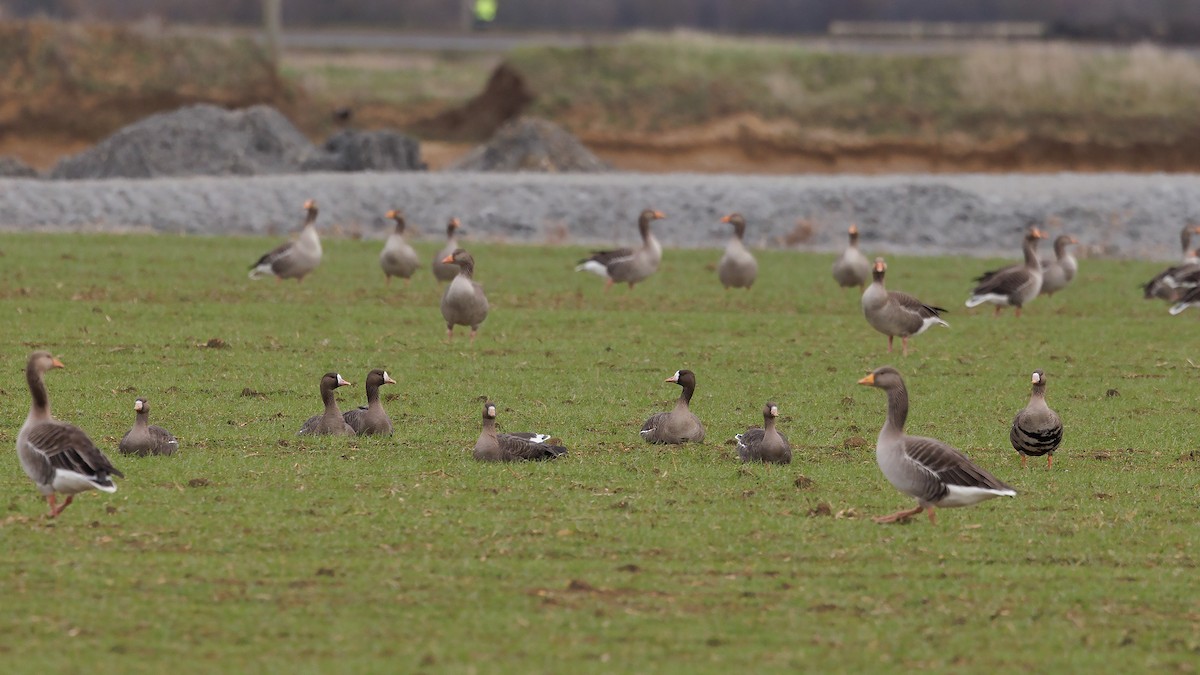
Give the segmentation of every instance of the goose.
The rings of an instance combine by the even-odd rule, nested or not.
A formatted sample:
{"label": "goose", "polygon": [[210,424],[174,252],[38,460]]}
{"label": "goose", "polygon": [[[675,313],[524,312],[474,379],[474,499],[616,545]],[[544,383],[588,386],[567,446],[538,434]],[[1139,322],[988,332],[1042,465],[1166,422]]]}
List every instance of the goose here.
{"label": "goose", "polygon": [[1195,287],[1200,281],[1200,249],[1193,250],[1189,248],[1193,234],[1200,234],[1200,226],[1188,225],[1183,228],[1180,235],[1183,252],[1183,258],[1181,263],[1168,268],[1143,285],[1144,299],[1162,299],[1171,302],[1181,301],[1188,288]]}
{"label": "goose", "polygon": [[776,419],[779,415],[778,406],[772,402],[767,402],[763,410],[764,427],[760,429],[752,427],[743,433],[735,435],[738,454],[742,462],[760,461],[765,463],[790,464],[792,457],[791,448],[785,436],[776,430]]}
{"label": "goose", "polygon": [[746,224],[742,215],[738,213],[733,213],[723,217],[720,222],[732,224],[734,233],[727,243],[724,253],[717,266],[718,278],[726,289],[733,288],[743,288],[750,289],[757,277],[758,265],[756,259],[743,243]]}
{"label": "goose", "polygon": [[675,383],[682,387],[682,391],[674,409],[670,412],[657,413],[649,418],[642,427],[640,434],[647,442],[662,444],[680,444],[688,442],[702,443],[705,436],[704,427],[697,417],[690,411],[689,404],[696,386],[695,374],[689,370],[679,370],[675,374],[663,381]]}
{"label": "goose", "polygon": [[281,245],[262,256],[251,268],[248,278],[256,279],[272,275],[278,280],[294,278],[301,282],[305,276],[317,268],[322,259],[322,248],[315,224],[318,213],[317,203],[310,198],[303,204],[307,214],[304,226],[295,240]]}
{"label": "goose", "polygon": [[393,276],[403,278],[407,286],[412,276],[419,266],[419,260],[416,252],[408,243],[405,238],[406,221],[402,212],[395,210],[387,211],[386,217],[395,220],[395,229],[388,237],[380,254],[379,263],[388,284]]}
{"label": "goose", "polygon": [[482,286],[473,280],[474,266],[473,257],[465,250],[460,248],[444,258],[441,262],[456,265],[460,271],[444,292],[440,307],[447,326],[447,339],[452,341],[454,325],[471,326],[470,338],[473,343],[479,327],[487,317],[489,309],[488,302]]}
{"label": "goose", "polygon": [[559,442],[548,435],[535,433],[498,433],[496,425],[496,405],[490,401],[484,404],[482,420],[482,429],[474,447],[473,455],[476,460],[485,461],[551,460],[566,454],[569,450]]}
{"label": "goose", "polygon": [[914,508],[875,518],[876,524],[903,521],[928,509],[930,522],[936,524],[935,506],[944,508],[968,506],[999,496],[1015,497],[1016,491],[974,463],[956,448],[936,439],[905,435],[904,428],[909,406],[908,393],[900,373],[889,365],[877,369],[857,382],[862,385],[871,386],[884,390],[888,397],[887,419],[878,436],[876,452],[877,463],[885,477],[896,489],[917,499],[918,504]]}
{"label": "goose", "polygon": [[[28,415],[17,436],[16,449],[21,467],[47,500],[50,519],[58,516],[73,500],[75,494],[93,489],[112,494],[118,489],[111,477],[125,477],[80,428],[53,418],[47,389],[44,382],[44,374],[52,369],[65,367],[63,363],[46,351],[35,351],[27,358],[26,377],[31,397],[31,405]],[[67,495],[61,506],[55,502],[58,494]]]}
{"label": "goose", "polygon": [[397,383],[384,369],[373,369],[366,375],[365,386],[367,404],[345,412],[342,417],[357,435],[391,435],[393,430],[392,424],[388,415],[379,400],[379,388],[383,385]]}
{"label": "goose", "polygon": [[119,444],[118,448],[121,453],[143,457],[149,455],[172,455],[178,450],[178,441],[171,433],[159,426],[147,424],[150,407],[147,400],[143,398],[136,398],[134,408],[136,414],[134,426],[123,437]]}
{"label": "goose", "polygon": [[1047,456],[1047,470],[1052,467],[1053,454],[1060,444],[1063,436],[1063,425],[1058,415],[1049,408],[1045,400],[1046,379],[1044,373],[1040,368],[1032,372],[1032,390],[1029,402],[1014,418],[1010,433],[1010,441],[1013,447],[1021,456],[1022,469],[1026,467],[1027,456]]}
{"label": "goose", "polygon": [[1031,227],[1024,239],[1024,263],[986,272],[975,280],[978,284],[965,304],[969,309],[986,302],[995,305],[995,315],[999,315],[1001,308],[1005,306],[1016,307],[1015,316],[1020,317],[1022,306],[1036,298],[1040,291],[1043,279],[1041,265],[1036,253],[1038,241],[1047,236],[1035,227]]}
{"label": "goose", "polygon": [[902,339],[902,352],[906,357],[908,338],[913,335],[918,335],[934,325],[949,327],[948,323],[940,318],[939,313],[948,311],[943,308],[927,305],[911,295],[897,291],[887,291],[884,285],[886,264],[883,258],[876,258],[873,268],[873,282],[863,293],[861,303],[864,315],[871,326],[888,337],[888,353],[893,350],[893,337],[899,335]]}
{"label": "goose", "polygon": [[355,430],[344,419],[338,407],[334,391],[338,387],[352,385],[335,372],[330,372],[323,375],[320,381],[320,391],[325,410],[323,414],[313,416],[306,420],[297,435],[355,435]]}
{"label": "goose", "polygon": [[444,262],[445,258],[453,254],[459,247],[457,239],[457,233],[461,226],[460,221],[456,218],[450,218],[446,228],[447,239],[444,247],[433,257],[432,270],[435,277],[438,281],[452,281],[459,274],[459,268],[455,265]]}
{"label": "goose", "polygon": [[871,264],[858,248],[859,230],[855,224],[851,224],[848,230],[849,243],[841,256],[833,263],[832,270],[833,279],[841,286],[845,288],[857,286],[863,289],[867,286],[867,278],[871,275],[872,268]]}
{"label": "goose", "polygon": [[1200,307],[1200,286],[1196,286],[1182,292],[1177,301],[1169,310],[1170,315],[1177,315],[1184,311],[1190,307]]}
{"label": "goose", "polygon": [[1049,296],[1065,288],[1073,279],[1077,272],[1078,264],[1074,256],[1067,250],[1067,246],[1080,243],[1075,237],[1067,235],[1059,235],[1054,242],[1054,259],[1044,259],[1040,262],[1043,276],[1042,285],[1038,294]]}
{"label": "goose", "polygon": [[649,277],[657,270],[662,258],[661,246],[650,230],[652,221],[666,218],[665,213],[647,208],[639,215],[638,226],[643,242],[642,246],[635,249],[629,248],[601,251],[594,251],[590,257],[579,261],[575,271],[587,271],[606,278],[605,291],[615,283],[628,283],[631,289],[637,283]]}

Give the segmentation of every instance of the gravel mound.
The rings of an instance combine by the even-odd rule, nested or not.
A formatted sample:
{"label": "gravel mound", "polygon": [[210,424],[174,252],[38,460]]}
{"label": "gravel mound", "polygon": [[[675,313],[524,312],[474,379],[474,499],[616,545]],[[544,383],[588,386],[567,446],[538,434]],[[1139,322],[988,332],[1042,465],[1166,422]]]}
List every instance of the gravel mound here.
{"label": "gravel mound", "polygon": [[9,156],[0,156],[0,177],[27,178],[38,177],[37,171],[16,158]]}
{"label": "gravel mound", "polygon": [[393,131],[383,130],[369,131],[342,130],[329,138],[323,146],[324,153],[304,161],[303,168],[307,171],[340,171],[344,172],[367,171],[402,171],[423,170],[427,168],[420,158],[419,144],[415,139]]}
{"label": "gravel mound", "polygon": [[612,168],[593,154],[575,137],[554,123],[536,118],[522,118],[503,125],[487,143],[474,149],[451,167],[450,171],[527,172],[599,172],[608,171]]}

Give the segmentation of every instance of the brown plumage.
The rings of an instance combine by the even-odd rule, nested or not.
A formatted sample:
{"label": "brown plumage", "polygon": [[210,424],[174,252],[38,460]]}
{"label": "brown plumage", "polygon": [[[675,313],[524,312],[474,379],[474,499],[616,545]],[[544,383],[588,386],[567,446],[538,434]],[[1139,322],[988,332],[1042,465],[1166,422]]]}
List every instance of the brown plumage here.
{"label": "brown plumage", "polygon": [[756,259],[744,245],[744,238],[746,223],[742,215],[738,213],[733,213],[722,218],[720,222],[732,224],[734,231],[733,235],[727,243],[724,253],[717,266],[718,278],[726,289],[733,288],[751,288],[757,277],[758,265]]}
{"label": "brown plumage", "polygon": [[440,307],[447,326],[447,340],[453,339],[453,326],[458,325],[470,326],[471,331],[470,336],[473,343],[479,327],[488,316],[489,305],[482,286],[473,280],[474,259],[466,250],[460,248],[444,258],[442,262],[456,266],[459,272],[444,292]]}
{"label": "brown plumage", "polygon": [[696,387],[695,374],[689,370],[680,370],[664,381],[675,383],[683,388],[675,407],[672,411],[655,414],[646,421],[641,429],[640,434],[647,442],[661,444],[680,444],[688,442],[702,443],[705,436],[705,430],[702,423],[690,410],[690,402]]}
{"label": "brown plumage", "polygon": [[452,255],[455,250],[459,248],[457,237],[461,224],[457,218],[450,218],[446,228],[446,243],[438,253],[434,256],[432,264],[432,271],[437,281],[451,281],[459,274],[459,268],[455,265],[444,261],[446,257]]}
{"label": "brown plumage", "polygon": [[787,464],[791,462],[792,456],[790,445],[784,435],[776,430],[776,419],[779,415],[778,406],[772,402],[767,402],[763,408],[764,428],[753,427],[741,434],[735,435],[738,454],[742,462],[752,462],[757,461],[766,463]]}
{"label": "brown plumage", "polygon": [[594,251],[590,257],[579,261],[575,271],[588,271],[606,279],[606,290],[616,283],[628,283],[631,289],[637,283],[647,278],[657,271],[662,257],[662,248],[651,232],[651,221],[666,218],[662,212],[647,208],[640,215],[638,221],[639,232],[642,238],[642,245],[637,248],[623,248],[611,250]]}
{"label": "brown plumage", "polygon": [[315,226],[318,210],[316,202],[312,199],[305,201],[306,220],[299,234],[295,240],[281,245],[262,256],[251,268],[249,277],[253,279],[274,275],[278,280],[294,278],[300,281],[320,264],[322,256],[322,248]]}
{"label": "brown plumage", "polygon": [[1038,242],[1047,236],[1035,227],[1030,227],[1024,239],[1023,251],[1024,255],[1024,263],[986,272],[975,279],[978,283],[965,305],[970,308],[986,302],[995,305],[995,315],[999,315],[1001,308],[1005,306],[1015,306],[1015,315],[1019,318],[1023,306],[1038,296],[1043,282],[1042,268],[1036,252]]}
{"label": "brown plumage", "polygon": [[1041,261],[1043,277],[1040,294],[1049,296],[1063,289],[1070,284],[1077,272],[1078,264],[1075,258],[1066,247],[1079,243],[1076,238],[1068,235],[1060,235],[1055,239],[1053,247],[1055,258]]}
{"label": "brown plumage", "polygon": [[365,382],[367,405],[347,411],[343,414],[343,419],[354,431],[358,435],[391,435],[393,431],[393,426],[391,421],[380,401],[379,388],[386,384],[395,384],[395,380],[383,369],[374,369],[368,372]]}
{"label": "brown plumage", "polygon": [[150,407],[146,399],[139,398],[135,400],[134,408],[136,415],[134,425],[124,436],[118,446],[121,453],[139,456],[158,455],[173,455],[178,448],[178,441],[173,435],[162,427],[148,424],[148,416]]}
{"label": "brown plumage", "polygon": [[1043,371],[1039,369],[1032,373],[1032,390],[1029,402],[1014,418],[1010,432],[1010,441],[1014,449],[1020,454],[1023,469],[1028,456],[1047,456],[1047,469],[1052,467],[1053,454],[1063,439],[1063,426],[1060,418],[1047,404],[1045,399],[1046,379]]}
{"label": "brown plumage", "polygon": [[884,286],[886,264],[883,258],[876,258],[873,274],[873,282],[862,295],[861,304],[866,319],[871,326],[888,337],[888,352],[892,352],[894,336],[902,336],[902,352],[906,357],[909,336],[920,334],[933,325],[950,326],[939,316],[946,309],[925,304],[909,294],[897,291],[888,291]]}
{"label": "brown plumage", "polygon": [[848,245],[839,258],[832,265],[832,277],[842,288],[858,286],[864,289],[871,274],[871,264],[858,248],[859,231],[856,225],[852,224],[848,229]]}
{"label": "brown plumage", "polygon": [[475,444],[473,455],[477,461],[507,461],[548,460],[557,458],[567,453],[568,449],[555,439],[543,434],[526,432],[522,433],[498,433],[496,425],[496,407],[494,403],[488,402],[484,404],[481,432]]}
{"label": "brown plumage", "polygon": [[339,387],[353,384],[343,379],[337,372],[330,372],[323,375],[320,381],[320,391],[324,407],[324,413],[307,418],[297,435],[354,435],[355,431],[350,425],[346,423],[338,407],[334,390]]}
{"label": "brown plumage", "polygon": [[419,266],[419,260],[416,252],[408,243],[405,238],[406,222],[402,212],[395,210],[387,211],[386,216],[394,220],[395,224],[394,231],[389,235],[380,254],[379,263],[388,284],[393,276],[403,278],[407,284]]}

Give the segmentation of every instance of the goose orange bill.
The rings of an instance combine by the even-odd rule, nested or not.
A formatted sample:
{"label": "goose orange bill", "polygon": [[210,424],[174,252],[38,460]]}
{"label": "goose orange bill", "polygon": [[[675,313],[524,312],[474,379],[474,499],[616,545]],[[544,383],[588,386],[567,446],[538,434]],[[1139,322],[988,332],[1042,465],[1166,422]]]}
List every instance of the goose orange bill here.
{"label": "goose orange bill", "polygon": [[867,385],[874,385],[875,381],[875,376],[873,372],[861,379],[857,381],[858,384]]}
{"label": "goose orange bill", "polygon": [[441,260],[442,263],[446,263],[448,264],[453,262],[453,254],[450,254]]}

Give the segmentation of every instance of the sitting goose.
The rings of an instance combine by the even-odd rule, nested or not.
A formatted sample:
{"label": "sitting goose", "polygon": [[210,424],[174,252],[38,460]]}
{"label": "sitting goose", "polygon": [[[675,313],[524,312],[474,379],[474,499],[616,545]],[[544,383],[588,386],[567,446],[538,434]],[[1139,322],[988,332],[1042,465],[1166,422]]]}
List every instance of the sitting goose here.
{"label": "sitting goose", "polygon": [[278,280],[294,278],[301,282],[304,276],[316,269],[322,259],[322,248],[315,224],[318,213],[316,202],[310,198],[303,204],[307,214],[304,226],[295,240],[281,245],[264,255],[251,267],[249,278],[256,279],[273,274]]}
{"label": "sitting goose", "polygon": [[661,246],[650,230],[651,221],[666,218],[662,212],[646,208],[639,216],[638,225],[643,242],[642,246],[636,249],[626,248],[602,251],[594,251],[590,257],[579,261],[575,271],[588,271],[607,279],[605,291],[615,283],[628,283],[631,289],[634,284],[649,277],[657,270],[662,258]]}
{"label": "sitting goose", "polygon": [[1036,298],[1040,291],[1043,279],[1041,265],[1036,252],[1038,241],[1046,237],[1037,227],[1030,227],[1024,239],[1024,264],[1014,265],[997,270],[986,272],[975,280],[978,284],[965,304],[969,309],[986,302],[995,305],[995,315],[999,315],[1001,308],[1005,306],[1014,306],[1016,317],[1020,316],[1022,306]]}
{"label": "sitting goose", "polygon": [[936,523],[935,507],[945,508],[967,506],[999,496],[1015,497],[1014,490],[975,464],[961,452],[948,444],[932,438],[909,436],[903,432],[909,405],[907,391],[900,373],[890,366],[883,366],[861,379],[857,383],[882,389],[887,393],[888,405],[886,421],[879,434],[876,451],[877,462],[883,474],[895,488],[916,498],[919,504],[914,508],[875,518],[876,523],[903,521],[928,509],[931,523]]}
{"label": "sitting goose", "polygon": [[648,442],[662,444],[680,444],[688,442],[702,443],[705,436],[704,427],[697,417],[690,411],[689,404],[696,386],[695,374],[689,370],[680,370],[664,381],[676,383],[682,387],[682,391],[674,409],[670,412],[657,413],[649,418],[644,424],[640,432],[641,436]]}
{"label": "sitting goose", "polygon": [[1043,279],[1039,294],[1049,296],[1066,287],[1073,279],[1077,272],[1078,266],[1076,259],[1067,249],[1068,245],[1079,244],[1077,239],[1068,235],[1059,235],[1054,242],[1054,252],[1055,258],[1051,260],[1042,259],[1040,263],[1043,275]]}
{"label": "sitting goose", "polygon": [[367,405],[347,411],[343,414],[343,419],[354,431],[358,435],[391,435],[393,430],[391,421],[379,399],[379,388],[385,384],[395,384],[395,380],[383,369],[374,369],[368,372],[365,382]]}
{"label": "sitting goose", "polygon": [[[48,393],[43,376],[49,369],[65,367],[60,361],[44,351],[35,351],[28,358],[26,376],[31,398],[30,411],[17,436],[16,449],[21,467],[46,498],[50,509],[49,518],[57,517],[72,501],[75,494],[93,489],[113,494],[117,489],[111,476],[124,478],[124,474],[115,468],[104,454],[79,427],[52,418]],[[66,495],[66,500],[60,505],[56,504],[56,494]]]}
{"label": "sitting goose", "polygon": [[742,462],[760,461],[765,463],[790,464],[792,457],[790,445],[785,437],[776,430],[776,419],[779,414],[777,404],[768,401],[763,409],[764,428],[750,428],[744,433],[735,435],[738,453]]}
{"label": "sitting goose", "polygon": [[717,266],[718,277],[726,289],[735,287],[750,289],[757,277],[758,265],[756,259],[743,243],[746,224],[742,214],[734,213],[721,218],[721,222],[731,224],[734,229],[734,234],[727,243],[724,253]]}
{"label": "sitting goose", "polygon": [[1046,379],[1044,373],[1040,368],[1032,373],[1032,392],[1028,405],[1014,417],[1010,433],[1010,441],[1013,447],[1021,456],[1022,469],[1026,466],[1027,456],[1047,456],[1047,470],[1052,467],[1053,454],[1061,442],[1063,435],[1063,425],[1058,415],[1049,408],[1045,400]]}
{"label": "sitting goose", "polygon": [[858,248],[859,229],[852,223],[848,229],[849,243],[839,259],[834,262],[832,269],[833,278],[842,288],[858,286],[864,290],[872,269],[871,264]]}
{"label": "sitting goose", "polygon": [[446,228],[447,244],[433,257],[432,270],[435,277],[438,281],[451,281],[459,274],[459,268],[455,265],[444,262],[445,258],[453,254],[459,247],[457,239],[457,233],[461,226],[460,221],[456,218],[450,218]]}
{"label": "sitting goose", "polygon": [[395,229],[388,237],[380,254],[379,263],[388,284],[393,276],[403,278],[407,286],[412,276],[419,266],[419,260],[416,252],[408,243],[405,238],[406,223],[403,213],[396,210],[389,210],[385,216],[395,221]]}
{"label": "sitting goose", "polygon": [[307,419],[297,435],[355,435],[355,430],[344,419],[338,407],[334,392],[336,388],[353,384],[343,379],[337,372],[329,372],[322,376],[320,383],[320,391],[325,410],[322,415],[313,416]]}
{"label": "sitting goose", "polygon": [[488,401],[484,406],[481,432],[474,447],[474,459],[481,461],[503,461],[550,460],[566,454],[569,449],[555,442],[549,435],[533,433],[498,433],[496,425],[496,405]]}
{"label": "sitting goose", "polygon": [[146,399],[138,397],[135,401],[134,409],[136,414],[134,426],[124,435],[118,446],[121,453],[135,455],[141,457],[152,455],[173,455],[178,448],[178,441],[173,435],[161,427],[148,424],[148,415],[150,407]]}
{"label": "sitting goose", "polygon": [[474,264],[473,257],[465,250],[460,248],[444,258],[441,262],[456,265],[459,270],[458,274],[447,288],[442,298],[440,307],[448,329],[448,340],[452,340],[454,325],[470,326],[471,330],[470,339],[474,341],[478,329],[488,315],[489,305],[482,286],[473,280]]}
{"label": "sitting goose", "polygon": [[886,266],[883,258],[876,258],[873,270],[873,282],[862,295],[861,304],[865,317],[871,326],[888,337],[888,352],[892,352],[894,335],[902,336],[902,353],[907,357],[907,343],[910,336],[920,334],[933,325],[950,326],[938,314],[948,311],[939,307],[927,305],[909,294],[897,291],[887,291],[884,285]]}

